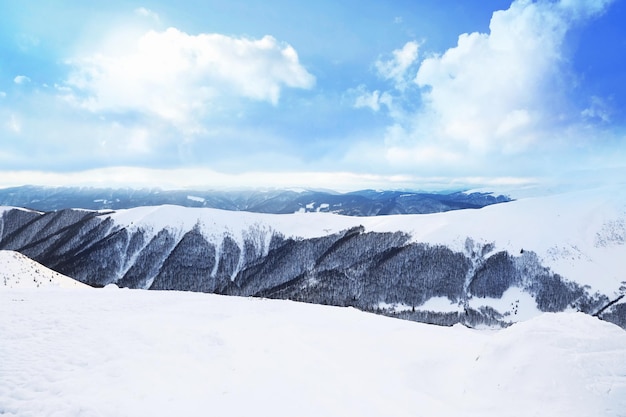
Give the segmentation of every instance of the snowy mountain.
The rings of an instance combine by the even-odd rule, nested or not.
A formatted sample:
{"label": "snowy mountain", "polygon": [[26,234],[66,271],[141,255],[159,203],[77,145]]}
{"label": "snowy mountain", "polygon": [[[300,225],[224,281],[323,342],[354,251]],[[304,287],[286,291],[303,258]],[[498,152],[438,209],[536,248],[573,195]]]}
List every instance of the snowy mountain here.
{"label": "snowy mountain", "polygon": [[477,210],[461,210],[425,215],[350,217],[326,213],[307,213],[277,215],[170,206],[146,207],[114,211],[64,210],[46,213],[10,208],[0,209],[0,249],[14,250],[79,281],[98,287],[113,283],[121,287],[197,291],[223,294],[290,299],[315,303],[356,307],[362,310],[414,320],[449,325],[460,323],[472,326],[503,326],[536,316],[542,312],[581,311],[626,327],[626,212],[626,190],[622,187],[608,187],[493,205]]}
{"label": "snowy mountain", "polygon": [[621,417],[626,409],[626,333],[617,326],[580,313],[547,313],[502,330],[474,330],[461,326],[439,327],[381,317],[351,309],[279,301],[176,292],[89,289],[84,291],[15,289],[0,292],[0,413],[4,416],[154,416],[177,416],[340,417],[350,416],[509,417],[546,416],[586,417],[590,416]]}
{"label": "snowy mountain", "polygon": [[478,208],[510,200],[502,195],[495,196],[488,192],[418,193],[419,192],[365,190],[347,193],[313,190],[290,190],[206,191],[143,189],[109,189],[66,187],[55,188],[47,187],[23,186],[0,190],[0,206],[9,206],[26,207],[37,210],[48,211],[70,208],[79,208],[96,210],[111,209],[123,209],[144,206],[152,206],[168,204],[189,207],[201,207],[227,210],[282,214],[298,212],[329,212],[346,215],[359,216],[430,213],[469,208]]}
{"label": "snowy mountain", "polygon": [[0,250],[0,290],[18,288],[41,288],[48,287],[71,288],[89,288],[89,286],[54,271],[36,262],[17,252],[11,251]]}

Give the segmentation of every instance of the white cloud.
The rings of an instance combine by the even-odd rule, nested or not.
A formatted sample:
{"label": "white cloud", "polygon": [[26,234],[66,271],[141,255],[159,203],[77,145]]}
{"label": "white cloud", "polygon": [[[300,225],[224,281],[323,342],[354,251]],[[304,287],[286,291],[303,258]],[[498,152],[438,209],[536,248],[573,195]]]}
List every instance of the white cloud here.
{"label": "white cloud", "polygon": [[0,98],[5,98],[7,96],[6,92],[2,91],[0,91]]}
{"label": "white cloud", "polygon": [[15,84],[22,85],[30,82],[31,80],[30,78],[24,75],[18,75],[13,80]]}
{"label": "white cloud", "polygon": [[376,90],[372,92],[365,91],[361,91],[355,100],[354,107],[357,108],[369,108],[377,112],[380,108],[380,90]]}
{"label": "white cloud", "polygon": [[429,168],[431,171],[434,166],[442,163],[449,164],[456,164],[463,161],[463,155],[434,145],[427,145],[423,146],[417,146],[413,148],[399,147],[392,146],[387,149],[386,155],[387,159],[406,165],[418,165],[423,168]]}
{"label": "white cloud", "polygon": [[348,96],[353,102],[353,108],[368,108],[375,112],[381,111],[380,110],[383,105],[388,110],[390,114],[394,115],[397,109],[397,106],[395,106],[393,97],[389,92],[377,90],[369,91],[365,85],[361,85],[356,88],[350,89],[347,92]]}
{"label": "white cloud", "polygon": [[581,114],[584,118],[591,119],[598,119],[603,122],[607,123],[611,121],[611,113],[610,106],[606,102],[606,101],[599,97],[593,96],[590,101],[591,101],[590,106],[583,110]]}
{"label": "white cloud", "polygon": [[266,36],[260,39],[236,38],[218,34],[189,35],[174,28],[170,28],[163,32],[150,31],[139,38],[125,40],[133,46],[125,51],[121,44],[119,50],[106,51],[74,59],[68,63],[75,68],[65,84],[76,92],[65,96],[93,111],[112,111],[117,112],[132,111],[156,115],[181,127],[196,128],[194,119],[224,99],[243,98],[277,104],[283,87],[311,89],[316,80],[299,62],[297,53],[290,45],[281,43],[271,36]]}
{"label": "white cloud", "polygon": [[134,128],[128,138],[128,150],[134,153],[149,153],[151,150],[149,136],[150,138],[150,133],[147,129],[143,128]]}
{"label": "white cloud", "polygon": [[403,91],[406,87],[408,82],[407,77],[407,72],[416,61],[418,56],[419,43],[412,41],[407,43],[400,49],[394,50],[392,53],[393,57],[388,60],[378,60],[375,62],[375,66],[380,76],[384,79],[393,81],[397,89]]}
{"label": "white cloud", "polygon": [[5,125],[11,132],[19,134],[22,130],[22,126],[21,122],[17,116],[13,114],[9,117],[9,119]]}
{"label": "white cloud", "polygon": [[614,0],[561,0],[556,3],[556,7],[563,13],[573,20],[578,20],[596,16],[602,14],[606,9]]}
{"label": "white cloud", "polygon": [[479,33],[464,34],[459,37],[457,46],[446,51],[443,55],[429,57],[422,62],[414,81],[424,89],[422,97],[429,113],[426,117],[443,139],[456,141],[472,149],[481,151],[522,149],[539,139],[539,132],[547,132],[563,110],[560,105],[562,91],[560,91],[562,72],[566,70],[566,60],[562,53],[565,34],[575,24],[604,10],[609,1],[577,0],[562,0],[558,2],[517,0],[507,10],[495,12],[491,20],[489,34]]}
{"label": "white cloud", "polygon": [[[571,88],[568,60],[563,51],[567,32],[573,27],[605,11],[611,0],[515,0],[508,9],[494,12],[491,20],[489,33],[466,33],[459,36],[457,45],[440,54],[427,56],[417,65],[419,44],[410,41],[401,49],[394,51],[392,60],[375,62],[381,78],[395,81],[397,89],[402,90],[404,81],[415,67],[414,81],[420,89],[420,97],[410,97],[411,92],[405,92],[400,98],[421,104],[418,111],[396,111],[391,115],[396,121],[388,130],[385,144],[389,163],[412,166],[433,161],[428,165],[436,165],[437,161],[450,166],[492,154],[515,154],[533,148],[535,144],[548,142],[559,137],[564,130],[570,132],[587,117],[607,120],[608,113],[600,100],[593,100],[585,111],[577,111],[568,104],[568,93]],[[373,94],[362,98],[360,104],[373,108],[378,104]]]}
{"label": "white cloud", "polygon": [[96,131],[92,135],[99,146],[95,147],[92,146],[93,152],[102,156],[123,155],[132,157],[136,156],[149,154],[154,151],[156,147],[156,143],[151,143],[151,136],[153,133],[148,129],[144,127],[138,127],[124,126],[116,122],[111,123],[105,123]]}
{"label": "white cloud", "polygon": [[140,7],[136,9],[135,10],[135,14],[139,15],[140,16],[149,18],[153,20],[158,23],[159,21],[160,23],[160,18],[158,14],[155,12],[151,10],[144,7]]}

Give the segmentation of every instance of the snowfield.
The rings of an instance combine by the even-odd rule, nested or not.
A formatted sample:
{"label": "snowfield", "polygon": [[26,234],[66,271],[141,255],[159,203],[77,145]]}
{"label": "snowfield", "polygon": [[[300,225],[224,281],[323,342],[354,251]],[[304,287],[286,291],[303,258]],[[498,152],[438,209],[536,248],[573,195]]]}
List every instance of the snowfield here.
{"label": "snowfield", "polygon": [[461,326],[441,327],[377,316],[348,308],[329,307],[284,301],[229,297],[208,294],[114,289],[74,289],[42,288],[0,290],[0,416],[63,416],[67,417],[118,416],[389,416],[525,416],[626,416],[626,332],[616,326],[579,313],[544,314],[502,330],[473,330]]}

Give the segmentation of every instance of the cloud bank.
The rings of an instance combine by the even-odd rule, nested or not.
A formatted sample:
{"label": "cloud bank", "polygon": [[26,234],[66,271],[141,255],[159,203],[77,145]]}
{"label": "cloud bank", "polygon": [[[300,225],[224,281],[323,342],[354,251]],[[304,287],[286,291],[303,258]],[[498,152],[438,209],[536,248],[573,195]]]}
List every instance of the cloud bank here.
{"label": "cloud bank", "polygon": [[296,171],[278,172],[256,171],[228,174],[207,168],[195,167],[168,169],[154,169],[123,166],[118,166],[80,171],[51,173],[39,171],[4,171],[0,181],[0,187],[10,187],[31,184],[46,186],[77,186],[125,188],[123,187],[174,189],[224,189],[303,188],[307,189],[322,188],[343,192],[355,191],[373,187],[383,189],[413,189],[418,183],[421,190],[467,189],[486,186],[512,188],[535,185],[538,179],[530,177],[501,177],[497,178],[477,177],[459,177],[452,181],[447,177],[423,177],[405,174],[387,175],[373,173],[367,174],[342,171]]}

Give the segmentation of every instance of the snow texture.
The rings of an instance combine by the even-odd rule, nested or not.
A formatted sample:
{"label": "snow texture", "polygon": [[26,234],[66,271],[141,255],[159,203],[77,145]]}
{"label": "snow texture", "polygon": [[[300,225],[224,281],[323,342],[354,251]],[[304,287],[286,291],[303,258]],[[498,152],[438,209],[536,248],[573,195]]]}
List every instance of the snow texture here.
{"label": "snow texture", "polygon": [[4,416],[36,417],[57,416],[210,416],[422,416],[551,416],[623,416],[626,409],[626,332],[616,326],[580,313],[547,313],[499,331],[473,330],[462,326],[440,327],[372,315],[352,309],[303,304],[287,301],[227,297],[207,294],[129,290],[110,288],[79,291],[64,289],[15,289],[0,292],[0,414]]}

